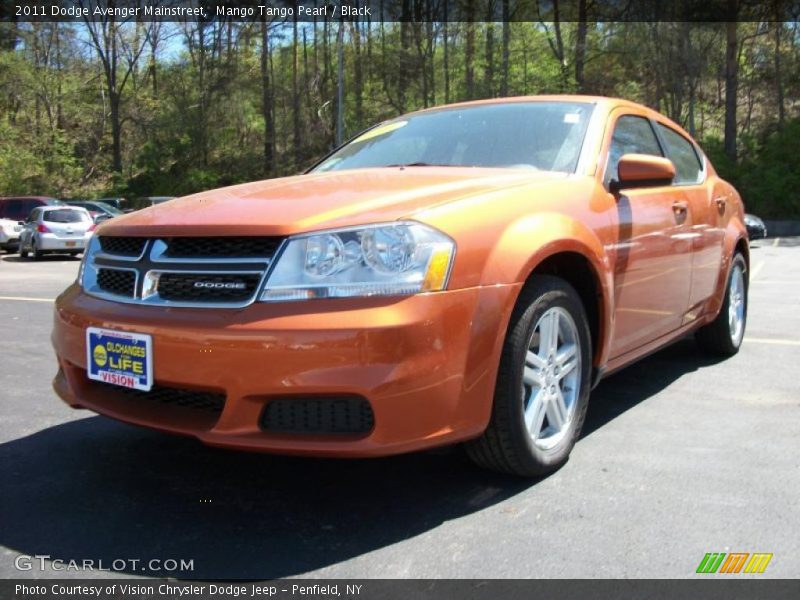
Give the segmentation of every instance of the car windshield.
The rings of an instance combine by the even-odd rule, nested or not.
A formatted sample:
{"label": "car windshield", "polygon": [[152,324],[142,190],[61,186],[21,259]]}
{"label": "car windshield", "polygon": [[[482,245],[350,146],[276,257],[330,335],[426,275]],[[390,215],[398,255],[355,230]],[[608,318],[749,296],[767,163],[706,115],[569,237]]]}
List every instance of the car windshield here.
{"label": "car windshield", "polygon": [[44,212],[43,219],[44,221],[54,223],[76,223],[91,220],[88,214],[79,210],[57,209]]}
{"label": "car windshield", "polygon": [[395,166],[440,166],[526,168],[548,171],[575,172],[593,106],[589,103],[537,101],[449,108],[402,117],[382,124],[365,132],[327,158],[313,170],[317,172],[338,170]]}

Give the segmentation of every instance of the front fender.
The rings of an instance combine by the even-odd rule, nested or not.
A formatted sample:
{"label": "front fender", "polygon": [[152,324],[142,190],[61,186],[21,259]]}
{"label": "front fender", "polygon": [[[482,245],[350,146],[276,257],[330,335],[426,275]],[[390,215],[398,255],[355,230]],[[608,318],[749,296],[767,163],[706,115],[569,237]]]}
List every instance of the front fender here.
{"label": "front fender", "polygon": [[595,359],[597,364],[605,364],[610,333],[613,329],[613,273],[612,262],[598,236],[585,224],[567,215],[550,212],[544,212],[525,216],[510,224],[504,231],[490,253],[481,276],[481,284],[485,286],[526,282],[535,269],[547,259],[558,254],[569,253],[578,254],[588,262],[595,277],[595,284],[600,293],[598,353]]}

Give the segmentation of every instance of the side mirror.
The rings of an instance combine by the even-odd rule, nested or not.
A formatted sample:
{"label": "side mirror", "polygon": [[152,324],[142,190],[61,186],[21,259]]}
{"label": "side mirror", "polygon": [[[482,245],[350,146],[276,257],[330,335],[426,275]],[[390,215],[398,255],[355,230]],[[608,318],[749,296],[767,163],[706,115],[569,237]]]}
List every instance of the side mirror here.
{"label": "side mirror", "polygon": [[612,180],[612,192],[627,188],[644,187],[652,187],[671,184],[676,174],[674,165],[669,159],[650,155],[636,154],[624,154],[618,162],[618,169],[617,180]]}

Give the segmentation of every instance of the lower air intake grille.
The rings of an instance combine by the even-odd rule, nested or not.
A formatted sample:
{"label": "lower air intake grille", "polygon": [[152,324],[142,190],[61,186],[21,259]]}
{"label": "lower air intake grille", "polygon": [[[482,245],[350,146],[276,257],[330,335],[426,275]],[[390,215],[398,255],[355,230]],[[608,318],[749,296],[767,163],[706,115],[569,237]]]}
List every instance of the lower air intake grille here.
{"label": "lower air intake grille", "polygon": [[232,302],[249,300],[255,293],[261,278],[261,274],[201,274],[179,273],[162,273],[159,278],[158,287],[159,297],[165,300],[195,302]]}
{"label": "lower air intake grille", "polygon": [[270,401],[262,414],[261,425],[264,430],[277,433],[308,434],[365,434],[372,430],[374,423],[374,416],[370,405],[364,398],[349,396],[342,397],[281,399]]}
{"label": "lower air intake grille", "polygon": [[136,275],[135,271],[115,269],[99,268],[97,274],[97,286],[104,292],[121,296],[129,297],[133,297],[135,288]]}
{"label": "lower air intake grille", "polygon": [[155,386],[148,392],[101,383],[96,383],[105,388],[124,395],[138,402],[149,402],[195,410],[204,411],[217,414],[221,413],[226,399],[223,394],[219,394],[159,386]]}

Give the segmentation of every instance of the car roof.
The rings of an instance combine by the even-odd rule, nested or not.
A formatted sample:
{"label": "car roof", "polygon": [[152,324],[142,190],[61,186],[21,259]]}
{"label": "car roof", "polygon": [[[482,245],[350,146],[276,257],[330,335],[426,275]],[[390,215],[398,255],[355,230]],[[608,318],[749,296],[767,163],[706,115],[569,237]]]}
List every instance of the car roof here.
{"label": "car roof", "polygon": [[83,212],[88,212],[84,207],[70,205],[66,205],[54,205],[41,207],[37,207],[37,209],[43,209],[44,212],[49,212],[55,210],[65,210]]}
{"label": "car roof", "polygon": [[21,200],[38,200],[48,202],[59,202],[57,198],[42,196],[9,196],[7,197],[0,197],[0,201]]}

